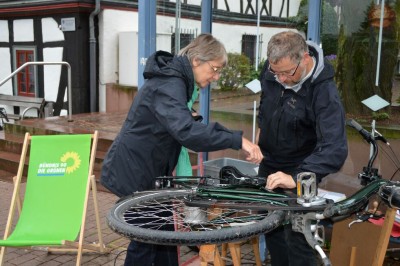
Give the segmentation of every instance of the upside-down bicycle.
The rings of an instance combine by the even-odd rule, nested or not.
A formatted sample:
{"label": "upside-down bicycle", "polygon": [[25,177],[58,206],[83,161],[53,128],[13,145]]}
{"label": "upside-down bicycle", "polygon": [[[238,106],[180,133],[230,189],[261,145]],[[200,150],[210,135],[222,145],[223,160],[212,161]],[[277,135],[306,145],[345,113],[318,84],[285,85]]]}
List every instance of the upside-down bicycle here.
{"label": "upside-down bicycle", "polygon": [[162,177],[156,178],[156,184],[157,190],[138,192],[117,202],[110,211],[107,217],[109,227],[114,231],[132,240],[149,243],[168,245],[196,245],[222,243],[247,239],[273,230],[282,224],[290,222],[295,231],[303,233],[307,241],[319,254],[325,265],[330,265],[330,261],[321,247],[324,241],[318,233],[319,221],[324,220],[339,220],[366,209],[371,197],[377,194],[390,208],[400,208],[400,182],[382,179],[373,165],[378,152],[378,146],[375,140],[384,140],[382,135],[375,136],[362,128],[355,120],[350,120],[346,123],[358,130],[361,134],[373,147],[373,152],[367,165],[359,176],[364,187],[348,198],[338,202],[319,197],[317,193],[317,184],[315,174],[310,172],[299,173],[297,183],[297,195],[291,192],[276,192],[265,189],[265,178],[246,175],[231,166],[222,167],[219,178],[214,178],[207,176],[183,177]]}

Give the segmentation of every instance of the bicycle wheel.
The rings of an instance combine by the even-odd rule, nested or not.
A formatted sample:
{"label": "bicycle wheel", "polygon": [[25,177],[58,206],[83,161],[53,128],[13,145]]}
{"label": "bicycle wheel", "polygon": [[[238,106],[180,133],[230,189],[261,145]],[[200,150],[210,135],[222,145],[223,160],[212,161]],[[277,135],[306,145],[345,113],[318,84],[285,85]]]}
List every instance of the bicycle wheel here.
{"label": "bicycle wheel", "polygon": [[185,204],[186,198],[194,192],[191,190],[163,190],[161,191],[147,192],[140,195],[123,201],[116,204],[110,211],[107,217],[109,227],[114,231],[132,240],[148,243],[168,245],[197,245],[229,242],[249,238],[253,236],[268,232],[274,229],[283,223],[285,215],[284,211],[278,210],[267,212],[259,212],[252,210],[229,208],[206,208],[190,207]]}

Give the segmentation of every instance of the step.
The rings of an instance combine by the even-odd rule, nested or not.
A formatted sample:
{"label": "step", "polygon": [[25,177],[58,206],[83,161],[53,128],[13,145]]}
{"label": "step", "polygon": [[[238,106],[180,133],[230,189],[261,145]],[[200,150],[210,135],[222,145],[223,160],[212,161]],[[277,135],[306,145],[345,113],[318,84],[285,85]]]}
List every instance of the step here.
{"label": "step", "polygon": [[[44,135],[67,134],[90,134],[95,131],[90,131],[86,130],[84,131],[80,130],[79,132],[75,131],[76,132],[71,132],[57,131],[53,129],[34,127],[34,125],[28,124],[29,125],[21,124],[6,124],[3,131],[4,137],[6,139],[14,139],[19,140],[22,144],[23,140],[23,136],[28,132],[32,135]],[[98,139],[97,150],[100,151],[107,152],[113,141],[113,134],[106,133],[99,131],[99,135]],[[46,125],[41,125],[44,126]],[[1,135],[0,138],[1,140]]]}
{"label": "step", "polygon": [[[14,173],[15,176],[17,174],[20,160],[20,154],[4,151],[0,150],[0,168],[1,170],[13,173]],[[24,173],[23,171],[23,176],[26,176],[27,173],[28,157],[25,162]]]}
{"label": "step", "polygon": [[13,182],[13,177],[16,176],[16,173],[8,172],[10,171],[0,170],[0,180],[9,182]]}
{"label": "step", "polygon": [[28,132],[32,135],[47,135],[55,134],[60,133],[54,130],[44,128],[34,127],[35,126],[30,124],[26,125],[22,124],[17,124],[17,122],[15,123],[5,123],[4,126],[4,131],[5,135],[9,134],[10,135],[25,135],[26,132]]}
{"label": "step", "polygon": [[22,136],[14,136],[13,139],[8,139],[10,138],[4,139],[0,139],[0,151],[2,151],[19,154],[21,153],[23,145],[23,140],[24,140]]}

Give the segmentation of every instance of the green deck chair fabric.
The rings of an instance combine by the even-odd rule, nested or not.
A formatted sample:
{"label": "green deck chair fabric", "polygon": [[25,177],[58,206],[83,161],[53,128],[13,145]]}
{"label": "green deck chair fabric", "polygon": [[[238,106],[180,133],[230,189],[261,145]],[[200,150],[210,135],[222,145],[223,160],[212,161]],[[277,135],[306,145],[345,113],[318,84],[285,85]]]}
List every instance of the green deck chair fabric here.
{"label": "green deck chair fabric", "polygon": [[29,160],[29,167],[25,194],[21,213],[13,233],[5,240],[0,240],[0,246],[14,246],[61,245],[63,240],[75,241],[80,229],[82,218],[88,179],[91,141],[91,134],[85,135],[61,135],[31,136],[31,142]]}

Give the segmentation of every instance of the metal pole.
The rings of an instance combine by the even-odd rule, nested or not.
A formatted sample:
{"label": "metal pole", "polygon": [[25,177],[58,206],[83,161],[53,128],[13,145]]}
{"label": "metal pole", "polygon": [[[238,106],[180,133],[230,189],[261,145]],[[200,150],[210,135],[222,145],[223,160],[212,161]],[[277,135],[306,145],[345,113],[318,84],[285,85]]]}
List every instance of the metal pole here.
{"label": "metal pole", "polygon": [[258,71],[259,59],[259,35],[260,21],[261,5],[259,4],[259,0],[257,0],[257,14],[258,12],[257,21],[257,28],[256,45],[256,55],[255,70]]}
{"label": "metal pole", "polygon": [[322,0],[310,0],[309,3],[309,7],[308,22],[309,20],[308,27],[308,33],[307,40],[310,40],[318,44],[320,44],[320,32],[321,18],[322,4]]}
{"label": "metal pole", "polygon": [[376,70],[376,77],[375,86],[379,86],[380,65],[381,58],[382,40],[383,25],[384,9],[385,1],[383,0],[381,1],[381,5],[380,24],[379,34],[378,47],[377,63]]}
{"label": "metal pole", "polygon": [[256,109],[257,111],[256,105],[256,101],[254,101],[253,108],[253,126],[252,131],[253,129],[252,136],[252,143],[255,144],[256,126]]}
{"label": "metal pole", "polygon": [[180,49],[180,28],[181,10],[181,1],[179,0],[177,0],[176,3],[175,21],[175,54],[179,54],[178,53]]}
{"label": "metal pole", "polygon": [[155,52],[156,48],[156,0],[139,0],[139,20],[138,43],[138,56],[139,60],[138,65],[138,88],[140,89],[144,83],[144,79],[143,74],[145,67],[147,59],[151,54]]}
{"label": "metal pole", "polygon": [[[203,0],[201,4],[201,33],[212,33],[212,0]],[[207,124],[209,123],[210,109],[210,84],[207,87],[200,90],[200,113],[203,117],[203,123]],[[202,167],[201,163],[208,160],[208,152],[203,152],[199,159],[199,165]]]}
{"label": "metal pole", "polygon": [[98,15],[100,11],[100,0],[96,0],[96,3],[95,10],[90,14],[89,19],[89,35],[90,33],[89,42],[89,49],[90,47],[89,58],[90,62],[89,64],[90,70],[89,74],[90,80],[90,112],[96,112],[97,110],[97,74],[97,58],[96,45],[97,41],[95,36],[95,32],[94,17]]}

